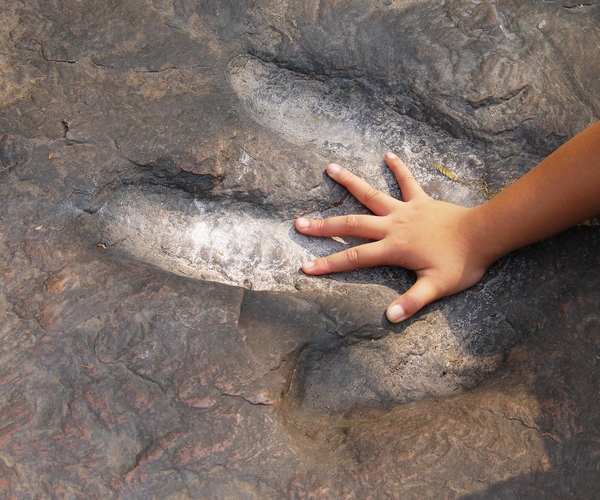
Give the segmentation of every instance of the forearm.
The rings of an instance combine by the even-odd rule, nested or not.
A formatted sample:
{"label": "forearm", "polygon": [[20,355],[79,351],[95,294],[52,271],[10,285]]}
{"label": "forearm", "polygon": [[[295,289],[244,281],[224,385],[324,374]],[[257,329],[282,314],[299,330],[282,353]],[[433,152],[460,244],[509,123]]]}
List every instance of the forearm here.
{"label": "forearm", "polygon": [[513,250],[555,234],[575,224],[600,214],[600,120],[569,141],[520,179],[486,203],[473,209],[472,240],[481,246],[480,250],[490,262]]}

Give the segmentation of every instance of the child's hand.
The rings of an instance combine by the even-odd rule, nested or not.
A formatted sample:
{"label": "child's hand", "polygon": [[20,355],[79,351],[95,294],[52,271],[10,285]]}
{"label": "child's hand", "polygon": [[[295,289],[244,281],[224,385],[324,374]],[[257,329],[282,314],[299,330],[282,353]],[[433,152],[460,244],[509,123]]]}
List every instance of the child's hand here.
{"label": "child's hand", "polygon": [[326,170],[330,177],[347,188],[360,201],[376,215],[351,215],[319,220],[298,219],[295,225],[297,230],[305,235],[333,237],[354,236],[374,241],[310,262],[303,264],[303,271],[308,274],[317,275],[383,265],[401,266],[416,271],[417,282],[387,308],[386,315],[391,322],[399,322],[411,316],[427,304],[437,299],[466,289],[479,281],[490,261],[477,252],[477,243],[471,233],[470,209],[432,199],[423,191],[402,160],[392,153],[387,153],[386,162],[398,181],[404,201],[397,200],[373,188],[366,182],[338,165],[330,164]]}
{"label": "child's hand", "polygon": [[302,265],[306,273],[315,275],[381,265],[397,265],[416,271],[417,281],[408,291],[394,301],[385,312],[392,323],[405,320],[431,301],[464,290],[479,281],[488,265],[501,256],[513,250],[555,234],[575,224],[600,214],[600,120],[567,142],[519,180],[482,205],[474,208],[466,208],[434,200],[427,196],[398,157],[388,152],[386,161],[398,181],[404,201],[399,201],[373,188],[369,184],[337,165],[328,165],[328,175],[346,187],[356,198],[373,212],[375,216],[354,215],[332,218],[320,221],[296,220],[296,228],[302,233],[315,236],[357,236],[375,241]]}

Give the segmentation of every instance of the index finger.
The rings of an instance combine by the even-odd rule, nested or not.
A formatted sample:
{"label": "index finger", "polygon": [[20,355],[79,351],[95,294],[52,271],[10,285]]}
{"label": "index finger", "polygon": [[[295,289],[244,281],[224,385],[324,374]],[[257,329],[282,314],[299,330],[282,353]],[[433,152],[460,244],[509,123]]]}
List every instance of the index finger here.
{"label": "index finger", "polygon": [[414,198],[421,197],[426,194],[414,177],[404,162],[395,154],[390,152],[385,155],[385,161],[394,174],[399,185],[401,192],[403,201],[409,201]]}
{"label": "index finger", "polygon": [[327,168],[328,175],[337,182],[347,188],[350,193],[361,203],[377,215],[385,216],[391,212],[392,206],[396,200],[388,195],[372,187],[369,183],[355,175],[346,169],[336,164],[330,164]]}

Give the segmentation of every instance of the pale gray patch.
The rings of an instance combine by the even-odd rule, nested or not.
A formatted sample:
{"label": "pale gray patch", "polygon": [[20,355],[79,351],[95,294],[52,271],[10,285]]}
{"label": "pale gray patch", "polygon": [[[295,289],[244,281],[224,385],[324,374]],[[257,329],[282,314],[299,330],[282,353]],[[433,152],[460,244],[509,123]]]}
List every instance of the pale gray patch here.
{"label": "pale gray patch", "polygon": [[485,356],[474,354],[456,334],[442,310],[437,310],[428,314],[408,326],[401,335],[390,335],[383,338],[350,343],[327,353],[316,350],[306,350],[300,362],[303,367],[293,380],[291,390],[304,410],[329,413],[343,413],[353,409],[369,407],[393,406],[399,403],[407,403],[430,397],[450,396],[473,388],[501,365],[503,358],[503,353],[490,353]]}
{"label": "pale gray patch", "polygon": [[[340,163],[384,192],[397,194],[393,177],[382,165],[383,155],[388,151],[393,151],[403,158],[421,185],[432,197],[466,206],[473,206],[485,201],[482,193],[472,185],[481,182],[486,170],[483,151],[476,145],[460,139],[455,139],[442,132],[394,111],[351,81],[310,78],[248,56],[243,56],[233,60],[230,66],[230,83],[243,104],[244,109],[255,122],[294,145],[308,148],[328,161]],[[463,183],[453,182],[435,169],[436,162],[455,173]]]}
{"label": "pale gray patch", "polygon": [[[138,186],[128,186],[116,191],[96,215],[102,227],[102,243],[177,274],[261,290],[296,290],[298,282],[307,277],[299,270],[303,262],[344,250],[364,241],[346,237],[342,242],[331,238],[311,238],[295,232],[294,221],[281,219],[249,203],[241,202],[199,200],[189,196],[173,197],[173,191],[167,188],[146,188]],[[375,281],[399,282],[401,286],[406,286],[405,271],[384,268],[379,270],[361,270],[338,276],[340,281],[365,282],[375,272]]]}

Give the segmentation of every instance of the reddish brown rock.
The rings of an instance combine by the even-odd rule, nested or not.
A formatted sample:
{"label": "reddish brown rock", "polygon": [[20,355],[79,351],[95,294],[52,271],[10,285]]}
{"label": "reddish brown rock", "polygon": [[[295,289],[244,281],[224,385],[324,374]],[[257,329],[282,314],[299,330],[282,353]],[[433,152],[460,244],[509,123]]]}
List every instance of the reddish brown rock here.
{"label": "reddish brown rock", "polygon": [[[430,195],[468,205],[482,202],[600,115],[597,53],[600,13],[594,1],[581,6],[558,2],[411,2],[370,0],[310,2],[146,1],[56,2],[6,1],[0,8],[0,410],[0,490],[5,498],[563,498],[600,496],[600,399],[599,227],[586,225],[502,258],[473,289],[431,305],[405,324],[392,326],[382,316],[387,302],[415,279],[409,271],[382,268],[311,280],[296,272],[304,255],[326,253],[348,243],[311,241],[293,232],[292,218],[309,213],[320,216],[359,209],[346,192],[322,175],[329,160],[343,162],[381,188],[399,194],[380,160],[389,148],[402,154]],[[433,169],[434,160],[457,174],[461,183],[452,183]]]}

